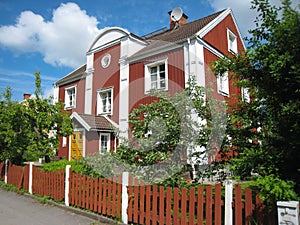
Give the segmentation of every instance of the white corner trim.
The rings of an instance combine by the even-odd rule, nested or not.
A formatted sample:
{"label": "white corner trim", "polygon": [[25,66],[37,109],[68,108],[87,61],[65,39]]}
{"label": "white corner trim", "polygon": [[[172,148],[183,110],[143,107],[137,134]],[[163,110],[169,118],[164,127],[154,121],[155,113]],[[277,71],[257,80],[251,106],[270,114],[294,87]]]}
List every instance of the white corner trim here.
{"label": "white corner trim", "polygon": [[91,127],[81,118],[77,112],[73,112],[71,116],[70,117],[71,119],[75,118],[87,131],[90,131],[91,129]]}

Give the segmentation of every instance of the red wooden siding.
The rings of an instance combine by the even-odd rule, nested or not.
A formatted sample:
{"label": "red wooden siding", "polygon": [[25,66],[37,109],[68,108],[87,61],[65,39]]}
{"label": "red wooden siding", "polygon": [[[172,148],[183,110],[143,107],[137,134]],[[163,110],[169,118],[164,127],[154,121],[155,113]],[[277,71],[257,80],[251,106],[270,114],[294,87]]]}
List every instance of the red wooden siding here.
{"label": "red wooden siding", "polygon": [[211,97],[217,100],[228,100],[228,105],[232,105],[238,102],[236,97],[241,95],[241,89],[233,84],[238,80],[231,78],[233,77],[229,77],[230,81],[229,86],[229,98],[220,94],[218,94],[217,87],[217,79],[214,72],[209,68],[213,65],[211,64],[219,58],[214,54],[208,50],[204,48],[204,53],[205,69],[207,72],[205,80],[206,86],[206,87],[211,88],[214,90],[211,96],[208,97]]}
{"label": "red wooden siding", "polygon": [[207,34],[202,38],[212,46],[221,52],[225,55],[229,54],[228,48],[227,33],[227,28],[230,30],[237,36],[238,52],[240,52],[244,50],[243,46],[242,41],[238,35],[238,32],[236,27],[231,16],[232,15],[229,15],[213,29]]}
{"label": "red wooden siding", "polygon": [[145,95],[145,91],[144,80],[145,73],[144,68],[145,64],[167,58],[168,60],[168,91],[171,96],[184,90],[185,85],[184,68],[184,55],[182,47],[181,49],[168,52],[155,57],[150,58],[145,61],[140,62],[132,64],[130,66],[129,72],[130,76],[129,83],[130,81],[129,90],[129,113],[134,108],[138,107],[139,104],[148,104],[152,102],[155,98],[149,97]]}
{"label": "red wooden siding", "polygon": [[[97,111],[97,91],[104,88],[108,88],[113,87],[113,114],[111,117],[112,120],[118,123],[119,121],[119,94],[120,84],[119,86],[120,78],[120,68],[119,64],[120,54],[120,44],[118,44],[99,52],[95,53],[94,58],[94,70],[93,81],[92,114],[96,115]],[[111,61],[110,65],[106,68],[102,68],[101,64],[101,60],[104,55],[109,53],[111,56]]]}
{"label": "red wooden siding", "polygon": [[79,113],[84,113],[85,97],[85,78],[78,80],[59,87],[59,98],[63,103],[65,100],[65,88],[71,87],[72,86],[77,85],[76,92],[76,108],[75,108],[68,110],[70,113],[70,114],[75,111]]}

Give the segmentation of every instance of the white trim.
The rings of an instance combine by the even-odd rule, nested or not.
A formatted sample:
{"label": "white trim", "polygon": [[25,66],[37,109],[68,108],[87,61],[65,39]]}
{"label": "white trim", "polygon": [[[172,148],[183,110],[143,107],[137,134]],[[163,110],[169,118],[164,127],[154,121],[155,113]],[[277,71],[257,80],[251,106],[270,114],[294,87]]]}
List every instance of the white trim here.
{"label": "white trim", "polygon": [[225,55],[220,52],[214,48],[206,42],[200,38],[198,36],[197,38],[198,42],[202,45],[208,50],[212,53],[216,55],[217,57],[221,58],[225,58]]}
{"label": "white trim", "polygon": [[[104,48],[106,48],[114,45],[119,42],[125,36],[129,36],[132,39],[145,45],[146,43],[146,42],[135,37],[131,35],[131,33],[127,30],[123,28],[117,27],[110,27],[108,28],[104,28],[101,33],[97,36],[87,52],[88,55],[89,53],[101,50]],[[117,31],[124,34],[124,36],[111,41],[108,43],[104,45],[98,47],[94,49],[93,48],[95,45],[99,40],[99,39],[107,33],[111,32],[112,31]]]}
{"label": "white trim", "polygon": [[[137,55],[138,56],[133,55],[133,56],[128,58],[129,63],[131,64],[150,57],[166,53],[167,52],[181,48],[183,48],[183,44],[185,40],[181,40],[177,42],[166,42],[166,44],[163,44],[158,47],[154,48],[153,48],[142,53]],[[165,41],[158,40],[158,41],[165,42]]]}
{"label": "white trim", "polygon": [[152,67],[159,66],[164,64],[165,66],[165,88],[158,88],[157,90],[167,91],[168,89],[168,58],[164,58],[155,61],[144,64],[144,82],[145,88],[144,93],[147,94],[151,89],[151,75],[149,69]]}
{"label": "white trim", "polygon": [[99,153],[102,154],[103,154],[101,147],[102,147],[101,144],[101,138],[102,136],[106,136],[107,138],[107,147],[106,152],[109,152],[111,150],[110,146],[111,148],[110,144],[111,138],[111,133],[108,133],[100,132],[99,137]]}
{"label": "white trim", "polygon": [[81,118],[77,112],[73,112],[71,116],[70,117],[71,119],[75,118],[84,128],[85,129],[88,131],[92,130],[91,129],[91,127]]}
{"label": "white trim", "polygon": [[85,65],[87,64],[84,64],[75,69],[71,72],[66,75],[54,83],[55,86],[59,86],[58,87],[71,82],[77,80],[81,78],[84,78],[85,72],[81,73],[83,74],[79,73],[74,77],[73,76],[69,79],[65,80],[67,81],[61,82],[61,80],[62,80],[69,76],[73,73],[78,70]]}
{"label": "white trim", "polygon": [[[110,88],[105,88],[97,90],[97,115],[113,115],[113,108],[114,100],[113,102],[114,96],[114,87],[108,87]],[[103,112],[99,109],[103,107],[102,104],[102,100],[100,96],[100,94],[105,92],[109,92],[109,90],[111,94],[110,111],[111,112]]]}
{"label": "white trim", "polygon": [[231,13],[231,9],[229,8],[227,8],[227,9],[214,19],[210,22],[204,27],[199,31],[196,34],[196,36],[200,36],[198,37],[202,38],[208,33],[216,26],[225,19],[225,17],[229,15]]}

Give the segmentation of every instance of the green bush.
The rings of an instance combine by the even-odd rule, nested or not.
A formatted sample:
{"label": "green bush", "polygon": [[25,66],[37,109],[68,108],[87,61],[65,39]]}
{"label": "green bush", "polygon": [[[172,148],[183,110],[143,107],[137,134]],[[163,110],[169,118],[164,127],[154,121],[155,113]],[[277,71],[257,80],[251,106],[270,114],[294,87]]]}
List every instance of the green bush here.
{"label": "green bush", "polygon": [[48,163],[45,164],[40,168],[46,171],[54,171],[62,169],[65,169],[67,165],[71,165],[72,170],[75,172],[80,173],[87,176],[94,177],[101,177],[101,174],[100,174],[93,170],[93,169],[84,159],[80,159],[80,160],[73,161],[61,160]]}
{"label": "green bush", "polygon": [[255,189],[258,191],[260,199],[265,203],[270,204],[274,204],[278,201],[285,201],[298,200],[299,198],[294,190],[294,186],[295,186],[294,182],[290,181],[283,180],[276,176],[272,174],[267,176],[262,177],[262,176],[258,177],[256,180],[251,182],[249,186],[253,189]]}

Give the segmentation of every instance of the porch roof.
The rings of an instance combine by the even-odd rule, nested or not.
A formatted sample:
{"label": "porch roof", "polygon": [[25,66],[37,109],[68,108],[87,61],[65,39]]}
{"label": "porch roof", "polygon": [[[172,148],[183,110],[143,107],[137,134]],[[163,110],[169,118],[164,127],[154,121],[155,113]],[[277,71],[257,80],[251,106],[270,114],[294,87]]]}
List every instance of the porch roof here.
{"label": "porch roof", "polygon": [[115,127],[116,128],[117,128],[117,124],[112,121],[112,120],[105,116],[98,116],[86,114],[82,114],[75,112],[73,112],[71,116],[71,119],[75,118],[87,131],[113,131]]}

